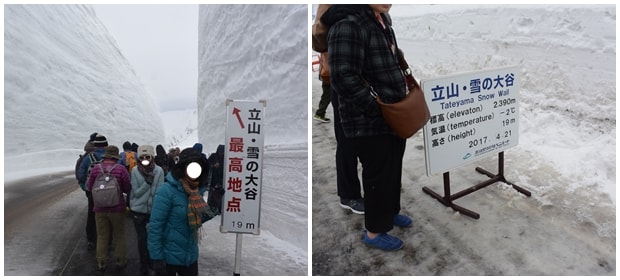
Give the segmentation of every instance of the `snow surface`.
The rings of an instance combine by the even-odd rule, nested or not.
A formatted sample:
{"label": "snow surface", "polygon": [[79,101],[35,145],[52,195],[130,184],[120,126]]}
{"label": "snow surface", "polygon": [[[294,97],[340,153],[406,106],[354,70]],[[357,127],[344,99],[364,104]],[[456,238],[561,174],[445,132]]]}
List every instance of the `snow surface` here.
{"label": "snow surface", "polygon": [[[406,248],[393,254],[365,248],[361,241],[364,218],[339,208],[335,185],[333,124],[314,123],[312,127],[312,272],[321,275],[616,275],[616,66],[616,6],[601,5],[394,5],[390,11],[398,41],[418,80],[518,64],[522,81],[520,95],[519,145],[506,151],[506,179],[533,192],[529,199],[502,183],[495,184],[455,201],[460,205],[480,213],[481,219],[475,220],[447,208],[421,191],[424,185],[443,195],[442,175],[426,177],[422,134],[418,133],[407,141],[403,172],[402,212],[413,217],[414,225],[412,229],[394,229],[391,233],[404,239]],[[453,193],[481,182],[487,178],[473,170],[477,165],[495,173],[497,169],[497,157],[493,156],[449,172]],[[315,71],[312,83],[312,113],[316,109],[322,91]],[[334,111],[330,105],[328,116]]]}
{"label": "snow surface", "polygon": [[[71,170],[90,133],[98,131],[106,135],[110,143],[119,146],[126,140],[139,143],[184,148],[200,141],[207,155],[224,141],[223,119],[226,99],[266,99],[268,112],[264,125],[267,130],[263,175],[260,235],[243,235],[241,275],[308,275],[308,180],[307,55],[307,5],[290,5],[228,6],[224,9],[217,6],[200,7],[201,39],[200,79],[197,110],[158,112],[152,97],[145,89],[103,25],[96,17],[91,6],[79,5],[5,5],[5,167],[3,176],[5,183],[38,175]],[[219,232],[220,219],[205,223],[205,237],[201,246],[200,263],[204,263],[215,275],[232,275],[234,262],[236,234],[223,234]],[[67,199],[67,204],[84,194],[77,188]],[[222,36],[215,41],[227,43],[207,45],[207,37]],[[234,71],[221,68],[226,63],[236,64]],[[90,113],[89,107],[102,108],[103,113]],[[271,30],[267,34],[256,32],[255,28]],[[213,62],[218,69],[212,70],[205,65]],[[28,271],[12,271],[18,275],[29,275]],[[210,29],[218,29],[221,33],[208,35]],[[235,48],[240,54],[226,53]],[[227,22],[227,27],[222,30],[221,22]],[[17,252],[4,252],[7,257]],[[255,15],[269,13],[270,17]],[[104,117],[112,120],[104,123]]]}

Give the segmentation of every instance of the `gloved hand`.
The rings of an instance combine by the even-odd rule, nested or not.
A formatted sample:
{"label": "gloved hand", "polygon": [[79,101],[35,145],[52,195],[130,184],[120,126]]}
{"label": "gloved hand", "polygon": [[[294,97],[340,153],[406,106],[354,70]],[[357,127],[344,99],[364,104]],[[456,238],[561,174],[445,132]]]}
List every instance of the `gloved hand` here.
{"label": "gloved hand", "polygon": [[225,192],[225,191],[222,185],[218,184],[219,185],[212,186],[210,190],[208,195],[207,204],[211,207],[213,207],[219,209],[221,213],[222,198]]}
{"label": "gloved hand", "polygon": [[152,260],[153,265],[153,269],[156,273],[158,275],[164,275],[167,273],[166,264],[165,260]]}

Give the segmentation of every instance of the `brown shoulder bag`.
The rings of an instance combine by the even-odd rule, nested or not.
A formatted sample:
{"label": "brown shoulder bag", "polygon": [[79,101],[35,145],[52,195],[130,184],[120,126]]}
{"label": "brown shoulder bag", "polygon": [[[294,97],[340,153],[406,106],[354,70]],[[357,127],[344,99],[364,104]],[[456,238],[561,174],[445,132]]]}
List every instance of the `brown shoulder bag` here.
{"label": "brown shoulder bag", "polygon": [[424,94],[420,86],[413,76],[407,62],[405,60],[402,51],[398,49],[400,66],[407,81],[409,92],[404,99],[398,102],[390,104],[384,103],[371,86],[371,95],[375,98],[381,109],[383,117],[389,125],[399,137],[406,139],[412,136],[430,120],[430,113],[427,105],[425,101]]}

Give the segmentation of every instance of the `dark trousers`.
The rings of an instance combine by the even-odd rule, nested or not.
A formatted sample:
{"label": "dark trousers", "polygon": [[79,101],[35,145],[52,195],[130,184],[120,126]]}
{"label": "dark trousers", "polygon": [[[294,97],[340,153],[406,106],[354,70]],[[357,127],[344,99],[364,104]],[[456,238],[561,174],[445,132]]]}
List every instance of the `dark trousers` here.
{"label": "dark trousers", "polygon": [[393,228],[393,218],[400,210],[401,179],[402,171],[402,161],[406,144],[406,140],[393,135],[380,135],[376,136],[348,138],[357,152],[363,168],[362,176],[364,191],[365,221],[365,226],[368,231],[375,233],[382,233],[387,232]]}
{"label": "dark trousers", "polygon": [[316,115],[325,117],[327,106],[329,105],[331,98],[331,86],[330,84],[322,83],[322,94],[319,102],[317,112],[316,110]]}
{"label": "dark trousers", "polygon": [[333,119],[335,136],[337,142],[336,149],[336,161],[337,183],[337,193],[340,198],[349,199],[355,199],[362,198],[360,181],[359,181],[357,168],[358,162],[357,155],[348,139],[345,136],[342,128],[338,110],[339,102],[336,94],[331,94],[332,103],[334,115]]}
{"label": "dark trousers", "polygon": [[165,276],[177,276],[175,275],[184,276],[197,276],[198,274],[198,269],[197,262],[195,262],[187,266],[180,266],[167,264],[166,267],[166,272]]}
{"label": "dark trousers", "polygon": [[96,243],[97,239],[96,223],[95,218],[95,214],[93,210],[94,204],[93,197],[92,199],[92,194],[90,191],[86,191],[86,195],[88,199],[88,212],[87,216],[86,229],[87,241],[89,242]]}
{"label": "dark trousers", "polygon": [[132,211],[131,215],[133,220],[137,236],[138,250],[140,258],[141,268],[141,273],[146,273],[151,266],[149,254],[147,244],[147,225],[150,218],[149,214],[138,213]]}

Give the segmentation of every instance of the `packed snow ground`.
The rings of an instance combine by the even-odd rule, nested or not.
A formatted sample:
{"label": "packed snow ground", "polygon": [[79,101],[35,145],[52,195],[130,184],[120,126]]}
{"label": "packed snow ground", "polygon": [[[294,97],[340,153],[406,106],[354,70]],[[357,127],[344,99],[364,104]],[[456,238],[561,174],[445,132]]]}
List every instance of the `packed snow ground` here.
{"label": "packed snow ground", "polygon": [[[616,275],[616,224],[615,101],[616,97],[615,46],[615,6],[485,5],[394,5],[390,11],[399,43],[418,80],[518,64],[521,73],[519,145],[506,151],[506,179],[533,192],[531,197],[525,197],[504,183],[495,184],[456,200],[456,204],[480,213],[480,220],[475,220],[446,207],[421,191],[424,185],[443,195],[442,175],[426,176],[422,133],[407,140],[403,174],[402,212],[414,218],[414,227],[409,229],[394,229],[391,233],[405,240],[405,249],[389,253],[365,247],[362,242],[363,217],[339,208],[336,194],[334,156],[335,141],[332,124],[312,124],[312,275]],[[473,170],[477,165],[495,173],[497,169],[497,155],[449,172],[453,193],[484,181],[488,178]],[[322,89],[315,72],[312,83],[312,104],[315,111]],[[330,105],[328,117],[333,113]]]}

